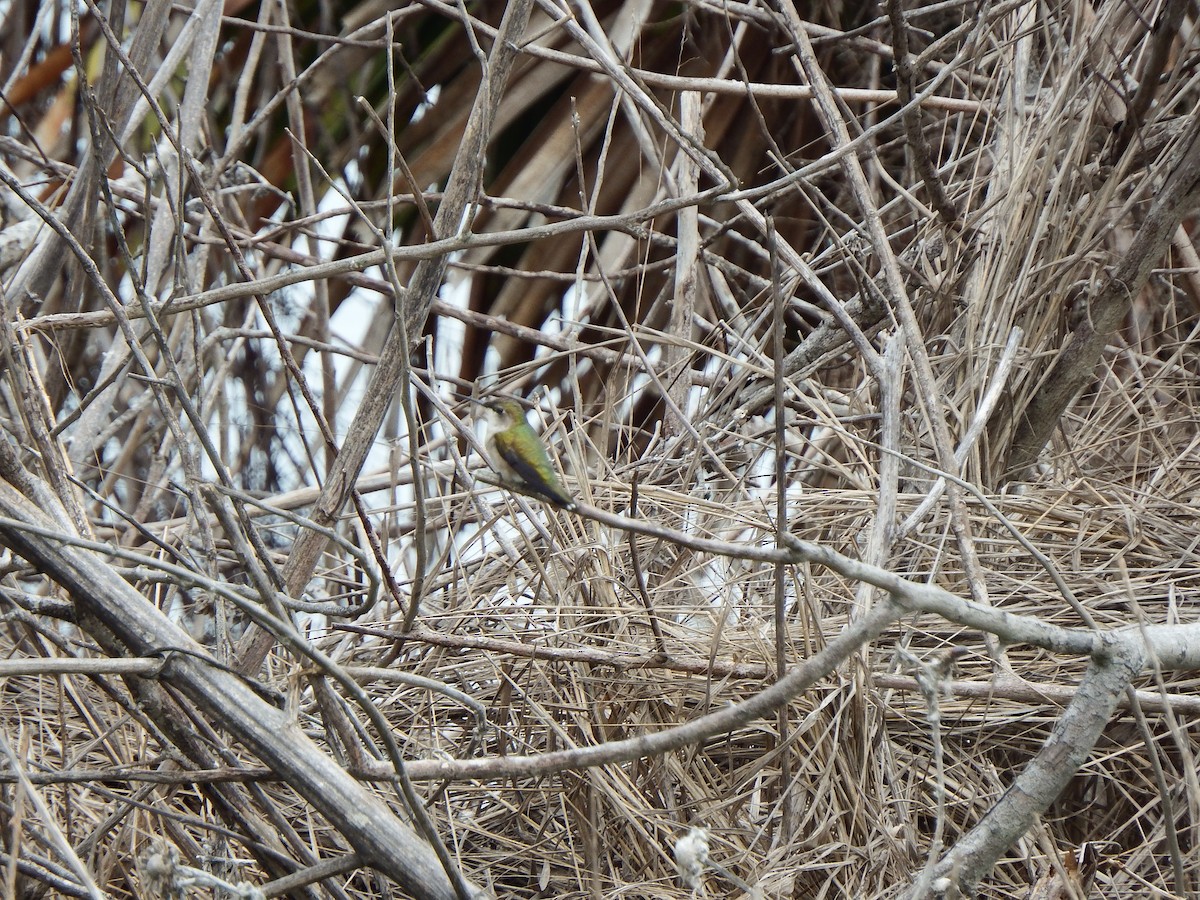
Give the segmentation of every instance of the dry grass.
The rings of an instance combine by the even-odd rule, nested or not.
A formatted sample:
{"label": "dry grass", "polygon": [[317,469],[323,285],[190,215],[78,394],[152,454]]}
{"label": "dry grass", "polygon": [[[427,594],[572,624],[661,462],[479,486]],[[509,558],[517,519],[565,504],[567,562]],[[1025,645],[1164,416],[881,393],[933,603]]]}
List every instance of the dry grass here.
{"label": "dry grass", "polygon": [[[709,830],[712,860],[769,898],[897,897],[927,862],[977,824],[1040,750],[1088,661],[1017,644],[993,660],[984,635],[934,615],[908,615],[774,715],[678,749],[605,766],[548,766],[509,777],[437,779],[436,761],[535,757],[665,731],[755,696],[884,601],[879,591],[813,564],[773,568],[538,506],[486,484],[464,395],[484,389],[539,396],[537,419],[582,504],[739,547],[776,546],[778,492],[791,535],[994,607],[1069,628],[1185,623],[1196,620],[1200,266],[1186,224],[1197,143],[1196,29],[1179,4],[953,5],[910,12],[915,93],[933,92],[902,121],[886,21],[855,20],[847,10],[708,3],[535,7],[491,121],[480,115],[478,49],[495,75],[502,2],[464,8],[431,0],[383,19],[369,6],[339,9],[349,42],[314,39],[332,27],[317,14],[208,23],[206,44],[168,16],[162,34],[127,50],[150,79],[176,42],[194,49],[185,78],[155,82],[156,116],[125,132],[135,89],[120,102],[116,66],[76,99],[62,43],[29,25],[41,7],[14,4],[1,75],[25,125],[1,139],[9,214],[27,224],[54,208],[73,235],[24,234],[23,263],[4,255],[3,416],[8,442],[59,528],[141,555],[103,557],[144,598],[212,654],[407,821],[381,736],[334,672],[354,678],[386,720],[455,864],[501,897],[684,897],[671,849],[689,825]],[[3,558],[0,708],[0,896],[88,895],[87,878],[113,897],[165,895],[173,861],[295,897],[387,898],[399,891],[319,805],[322,786],[264,768],[255,744],[172,679],[157,633],[136,642],[14,551]],[[1094,897],[1195,896],[1200,887],[1195,676],[1186,670],[1138,678],[1140,707],[1121,706],[1084,767],[981,885],[981,897],[1022,898],[1056,855],[1087,840],[1102,850]],[[298,622],[322,659],[255,642],[242,605],[291,598],[359,605],[367,573],[389,571],[377,604]],[[956,654],[934,726],[911,661],[930,664]],[[220,479],[269,505],[222,523],[209,484]],[[962,480],[900,533],[934,487],[931,466]],[[105,40],[93,12],[79,22],[80,64]],[[679,112],[683,90],[700,93],[702,130]],[[707,871],[709,896],[741,896],[734,880]],[[120,153],[78,149],[109,130],[122,136]],[[339,547],[281,509],[316,518],[345,542]],[[188,169],[161,135],[165,125],[201,164]],[[947,203],[919,178],[936,168]],[[465,208],[472,238],[453,242]],[[455,154],[476,135],[487,152]],[[124,26],[150,35],[152,16]],[[7,547],[21,528],[0,524]]]}

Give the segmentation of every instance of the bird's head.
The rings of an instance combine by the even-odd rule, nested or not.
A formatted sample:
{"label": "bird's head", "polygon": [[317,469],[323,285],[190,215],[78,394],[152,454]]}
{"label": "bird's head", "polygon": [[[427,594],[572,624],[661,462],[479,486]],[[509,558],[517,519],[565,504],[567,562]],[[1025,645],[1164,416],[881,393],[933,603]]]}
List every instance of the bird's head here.
{"label": "bird's head", "polygon": [[525,423],[525,414],[519,403],[510,399],[497,399],[489,401],[485,404],[489,412],[490,425],[498,431],[506,430],[514,425]]}

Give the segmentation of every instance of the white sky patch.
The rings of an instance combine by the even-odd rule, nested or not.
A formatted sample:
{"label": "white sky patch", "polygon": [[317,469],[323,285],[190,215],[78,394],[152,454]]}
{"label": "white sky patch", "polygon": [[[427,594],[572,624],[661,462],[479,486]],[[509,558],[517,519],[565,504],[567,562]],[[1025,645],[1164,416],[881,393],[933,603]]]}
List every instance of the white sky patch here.
{"label": "white sky patch", "polygon": [[561,303],[563,317],[568,320],[578,323],[582,310],[582,306],[578,284],[571,284],[563,293]]}
{"label": "white sky patch", "polygon": [[434,108],[440,96],[441,90],[441,85],[439,84],[431,87],[426,94],[428,100],[419,104],[414,111],[410,119],[410,123],[415,123],[421,120],[430,111]]}
{"label": "white sky patch", "polygon": [[[437,373],[456,373],[461,371],[463,350],[466,336],[466,326],[464,322],[447,316],[439,318],[438,327],[438,340],[434,353]],[[439,298],[448,305],[464,310],[468,308],[471,286],[471,274],[451,267],[447,269],[446,277],[439,291]],[[454,263],[464,256],[465,252],[450,255],[450,263]]]}

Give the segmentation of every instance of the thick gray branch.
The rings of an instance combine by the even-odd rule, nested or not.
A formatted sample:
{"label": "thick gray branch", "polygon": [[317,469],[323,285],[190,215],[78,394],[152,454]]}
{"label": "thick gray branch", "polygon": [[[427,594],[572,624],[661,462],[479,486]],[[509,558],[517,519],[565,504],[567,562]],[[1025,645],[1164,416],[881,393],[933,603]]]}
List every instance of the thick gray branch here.
{"label": "thick gray branch", "polygon": [[1134,297],[1140,292],[1183,218],[1195,208],[1200,197],[1200,116],[1194,115],[1187,134],[1181,139],[1173,168],[1129,250],[1089,305],[1089,313],[1076,328],[1055,360],[1044,381],[1025,409],[1012,443],[1007,469],[1012,477],[1019,477],[1037,458],[1069,405],[1090,380],[1109,337],[1127,315]]}
{"label": "thick gray branch", "polygon": [[[0,540],[69,592],[85,621],[91,617],[102,626],[95,638],[111,645],[114,637],[122,646],[107,646],[108,652],[132,657],[161,655],[166,648],[178,648],[186,652],[168,653],[160,677],[187,698],[201,715],[228,732],[301,795],[335,826],[363,859],[417,897],[453,900],[457,895],[433,850],[392,812],[387,805],[336,764],[302,733],[286,712],[264,701],[245,681],[214,665],[204,650],[128,584],[94,553],[46,536],[45,529],[63,530],[62,523],[49,520],[38,506],[48,502],[51,511],[57,506],[17,464],[9,445],[0,449],[0,522]],[[20,484],[35,495],[31,501],[12,485]]]}
{"label": "thick gray branch", "polygon": [[1132,677],[1140,672],[1146,658],[1134,640],[1114,647],[1112,655],[1098,655],[1089,666],[1072,701],[1058,722],[1041,750],[979,823],[957,842],[938,864],[934,878],[947,878],[968,896],[984,876],[988,874],[1004,852],[1033,826],[1035,820],[1057,798],[1089,756]]}

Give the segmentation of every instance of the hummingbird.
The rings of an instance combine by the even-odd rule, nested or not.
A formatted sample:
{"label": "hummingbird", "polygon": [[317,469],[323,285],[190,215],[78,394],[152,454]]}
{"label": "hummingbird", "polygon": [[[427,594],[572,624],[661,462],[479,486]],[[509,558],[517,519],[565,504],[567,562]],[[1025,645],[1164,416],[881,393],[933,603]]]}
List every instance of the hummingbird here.
{"label": "hummingbird", "polygon": [[526,420],[523,408],[513,400],[501,399],[486,403],[491,413],[488,440],[488,449],[503,480],[567,511],[574,511],[578,506],[561,484],[550,462],[546,449],[541,440]]}

